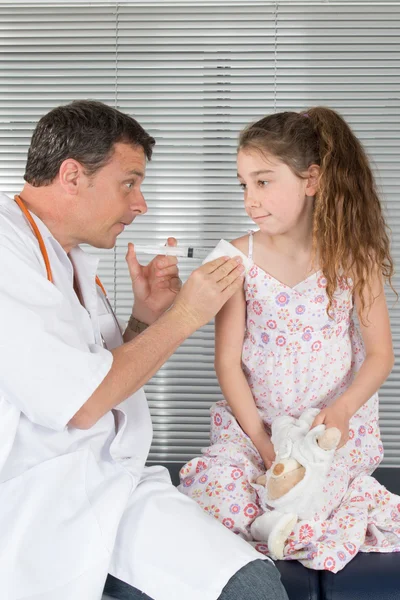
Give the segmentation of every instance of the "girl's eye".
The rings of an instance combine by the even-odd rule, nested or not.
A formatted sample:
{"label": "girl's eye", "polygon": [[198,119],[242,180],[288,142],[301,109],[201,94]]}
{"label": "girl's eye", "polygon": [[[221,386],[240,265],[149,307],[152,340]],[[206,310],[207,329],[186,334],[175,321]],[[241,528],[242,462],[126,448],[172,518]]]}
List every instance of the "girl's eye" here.
{"label": "girl's eye", "polygon": [[246,184],[239,182],[239,185],[243,191],[244,190],[246,189]]}
{"label": "girl's eye", "polygon": [[267,185],[268,185],[269,182],[267,181],[259,180],[258,183],[259,187],[263,187]]}

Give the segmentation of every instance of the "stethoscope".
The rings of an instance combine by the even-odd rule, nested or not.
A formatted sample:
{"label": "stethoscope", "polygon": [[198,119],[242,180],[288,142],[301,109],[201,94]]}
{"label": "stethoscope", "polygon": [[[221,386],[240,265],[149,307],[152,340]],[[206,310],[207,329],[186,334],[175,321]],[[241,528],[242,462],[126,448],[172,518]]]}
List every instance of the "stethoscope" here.
{"label": "stethoscope", "polygon": [[[22,199],[19,195],[15,195],[14,199],[23,214],[29,223],[38,242],[45,265],[48,281],[54,284],[50,262],[47,250],[42,236],[32,216],[26,207]],[[107,309],[107,312],[111,314],[113,318],[118,331],[121,331],[117,318],[109,300],[105,289],[99,277],[96,275],[95,281],[102,293],[102,297]],[[103,347],[107,348],[107,345],[102,334],[100,332]]]}

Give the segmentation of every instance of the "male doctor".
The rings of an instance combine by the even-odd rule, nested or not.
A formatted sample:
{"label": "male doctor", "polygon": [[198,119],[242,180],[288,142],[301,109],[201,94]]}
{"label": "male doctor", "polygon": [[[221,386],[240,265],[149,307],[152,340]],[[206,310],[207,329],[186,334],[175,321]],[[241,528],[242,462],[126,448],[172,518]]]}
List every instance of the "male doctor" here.
{"label": "male doctor", "polygon": [[96,101],[77,101],[54,109],[40,120],[32,138],[25,173],[26,184],[15,199],[0,195],[0,597],[5,600],[100,600],[108,572],[120,583],[119,598],[167,600],[265,599],[282,600],[286,597],[276,568],[245,541],[235,536],[172,486],[167,471],[160,467],[144,468],[152,437],[151,419],[142,387],[186,338],[211,319],[243,282],[241,260],[220,258],[196,270],[181,289],[175,258],[158,256],[145,268],[137,262],[133,245],[129,246],[127,257],[135,300],[131,318],[123,336],[96,277],[97,259],[79,247],[83,242],[98,248],[113,248],[119,233],[147,208],[140,186],[155,142],[134,119]]}

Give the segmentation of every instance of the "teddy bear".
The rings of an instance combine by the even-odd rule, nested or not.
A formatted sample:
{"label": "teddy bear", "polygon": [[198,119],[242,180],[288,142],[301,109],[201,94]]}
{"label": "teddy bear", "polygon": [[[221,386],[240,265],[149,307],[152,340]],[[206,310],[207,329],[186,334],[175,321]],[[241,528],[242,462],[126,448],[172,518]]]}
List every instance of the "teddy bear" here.
{"label": "teddy bear", "polygon": [[322,519],[326,518],[330,511],[325,507],[326,501],[323,489],[327,474],[332,463],[335,451],[341,439],[340,429],[334,428],[327,428],[322,424],[311,429],[312,424],[320,409],[308,409],[298,418],[287,416],[276,417],[271,426],[271,438],[276,454],[275,461],[265,475],[261,475],[253,486],[257,489],[264,513],[255,519],[251,526],[251,533],[254,540],[267,541],[270,555],[275,559],[282,559],[287,539],[299,519],[309,519],[317,515]]}

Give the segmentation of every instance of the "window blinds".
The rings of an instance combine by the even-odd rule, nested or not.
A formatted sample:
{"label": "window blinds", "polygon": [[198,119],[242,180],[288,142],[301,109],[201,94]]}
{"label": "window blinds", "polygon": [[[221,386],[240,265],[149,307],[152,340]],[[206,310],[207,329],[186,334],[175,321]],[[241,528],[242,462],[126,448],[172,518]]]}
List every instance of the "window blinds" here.
{"label": "window blinds", "polygon": [[[182,2],[79,3],[75,6],[52,3],[13,6],[0,3],[0,189],[11,195],[20,190],[30,134],[40,116],[55,106],[79,98],[98,99],[133,115],[157,140],[154,157],[149,166],[144,191],[150,209],[119,237],[115,251],[97,251],[101,257],[100,274],[119,316],[128,317],[132,303],[131,287],[124,259],[127,242],[163,242],[172,234],[183,244],[188,243],[212,248],[222,236],[229,241],[254,226],[244,214],[241,192],[236,181],[235,157],[237,134],[245,124],[273,111],[298,110],[319,103],[339,110],[347,118],[370,154],[387,209],[388,219],[393,231],[393,254],[398,265],[400,258],[400,203],[396,193],[399,185],[400,155],[400,48],[399,44],[400,8],[397,3],[371,2]],[[208,442],[209,405],[222,397],[213,369],[213,323],[192,335],[146,386],[154,427],[154,440],[149,460],[160,462],[182,462],[199,453]],[[400,466],[400,439],[399,364],[381,391],[381,422],[387,466]],[[388,293],[396,355],[400,353],[400,307]],[[200,263],[184,261],[180,264],[183,280]],[[396,276],[395,284],[400,290],[400,278]]]}

